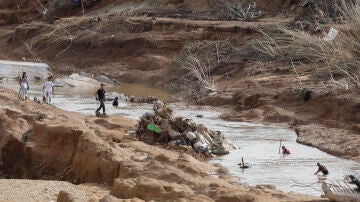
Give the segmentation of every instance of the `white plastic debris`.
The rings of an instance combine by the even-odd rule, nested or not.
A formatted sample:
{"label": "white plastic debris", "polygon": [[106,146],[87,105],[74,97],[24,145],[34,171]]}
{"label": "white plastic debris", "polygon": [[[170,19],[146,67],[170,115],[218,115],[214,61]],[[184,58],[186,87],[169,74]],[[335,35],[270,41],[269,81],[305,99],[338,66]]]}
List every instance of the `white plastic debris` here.
{"label": "white plastic debris", "polygon": [[328,42],[331,41],[332,41],[338,36],[339,32],[338,30],[332,27],[331,27],[326,37],[323,38],[323,40]]}
{"label": "white plastic debris", "polygon": [[196,139],[196,137],[195,133],[194,133],[190,131],[186,133],[186,137],[190,140]]}

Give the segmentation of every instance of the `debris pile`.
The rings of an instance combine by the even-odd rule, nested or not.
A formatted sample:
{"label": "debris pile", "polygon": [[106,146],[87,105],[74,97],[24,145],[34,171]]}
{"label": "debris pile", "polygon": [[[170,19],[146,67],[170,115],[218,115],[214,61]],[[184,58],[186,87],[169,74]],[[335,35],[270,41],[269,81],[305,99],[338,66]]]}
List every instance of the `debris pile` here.
{"label": "debris pile", "polygon": [[225,155],[229,153],[227,149],[225,148],[228,143],[220,131],[212,131],[201,124],[196,124],[193,120],[180,117],[173,117],[173,110],[160,101],[157,101],[153,106],[154,113],[146,113],[141,118],[136,133],[137,136],[140,140],[149,144],[165,144],[183,147],[191,147],[194,151],[202,154],[206,156],[219,155]]}
{"label": "debris pile", "polygon": [[132,103],[142,103],[153,104],[157,102],[158,101],[159,101],[157,97],[155,96],[149,96],[145,98],[139,98],[132,95],[133,96],[128,97],[127,101],[131,102]]}

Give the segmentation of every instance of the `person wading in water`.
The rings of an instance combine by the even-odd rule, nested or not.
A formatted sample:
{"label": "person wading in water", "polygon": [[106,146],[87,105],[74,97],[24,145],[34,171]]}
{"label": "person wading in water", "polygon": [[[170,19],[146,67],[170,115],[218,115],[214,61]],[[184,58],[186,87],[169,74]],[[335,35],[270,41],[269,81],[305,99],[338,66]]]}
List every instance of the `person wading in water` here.
{"label": "person wading in water", "polygon": [[284,146],[282,146],[282,153],[285,154],[291,154],[290,150],[288,149]]}
{"label": "person wading in water", "polygon": [[96,115],[98,116],[101,114],[99,113],[101,109],[103,110],[103,114],[106,115],[105,110],[105,103],[104,105],[105,99],[105,93],[104,86],[106,86],[102,83],[101,82],[100,88],[96,93],[96,101],[97,99],[100,103],[100,104],[99,108],[96,111]]}
{"label": "person wading in water", "polygon": [[318,171],[313,175],[319,174],[317,173],[322,172],[324,176],[325,175],[328,175],[329,173],[327,168],[323,165],[321,165],[318,161],[317,165],[318,167]]}
{"label": "person wading in water", "polygon": [[114,107],[118,107],[119,103],[118,99],[119,100],[118,96],[117,98],[116,96],[112,104]]}

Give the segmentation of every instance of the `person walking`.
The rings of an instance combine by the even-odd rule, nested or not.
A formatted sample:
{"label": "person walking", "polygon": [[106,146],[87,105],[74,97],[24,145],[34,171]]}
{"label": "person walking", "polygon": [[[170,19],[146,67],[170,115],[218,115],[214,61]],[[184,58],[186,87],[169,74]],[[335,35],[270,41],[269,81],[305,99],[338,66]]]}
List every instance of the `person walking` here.
{"label": "person walking", "polygon": [[27,94],[28,89],[29,91],[29,86],[26,72],[23,72],[22,77],[21,76],[19,83],[20,81],[20,99],[23,100],[27,99],[28,95]]}
{"label": "person walking", "polygon": [[52,98],[52,96],[54,92],[54,83],[52,81],[52,76],[49,76],[47,81],[44,83],[43,90],[44,88],[45,101],[47,104],[51,104]]}
{"label": "person walking", "polygon": [[100,89],[97,90],[96,95],[96,101],[97,99],[100,103],[100,104],[99,108],[96,111],[96,115],[98,116],[101,109],[103,110],[103,114],[106,115],[105,110],[105,93],[106,93],[104,89],[104,85],[105,86],[102,82],[100,85]]}

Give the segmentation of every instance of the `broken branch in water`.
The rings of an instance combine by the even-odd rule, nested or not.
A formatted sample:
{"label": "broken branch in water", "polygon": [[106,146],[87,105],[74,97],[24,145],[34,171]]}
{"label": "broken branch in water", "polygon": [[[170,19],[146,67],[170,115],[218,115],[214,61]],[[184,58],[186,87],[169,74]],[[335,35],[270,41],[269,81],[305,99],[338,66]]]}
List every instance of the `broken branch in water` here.
{"label": "broken branch in water", "polygon": [[278,151],[279,155],[281,153],[282,139],[281,137],[279,148],[279,153]]}

